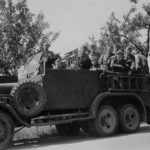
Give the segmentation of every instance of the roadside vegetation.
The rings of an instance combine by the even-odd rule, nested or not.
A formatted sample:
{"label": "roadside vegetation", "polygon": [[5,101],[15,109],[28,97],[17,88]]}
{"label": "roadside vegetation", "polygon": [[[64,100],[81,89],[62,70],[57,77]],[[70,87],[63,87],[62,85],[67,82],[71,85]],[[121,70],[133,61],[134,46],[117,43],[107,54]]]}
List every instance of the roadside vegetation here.
{"label": "roadside vegetation", "polygon": [[15,134],[13,141],[23,140],[36,139],[43,139],[57,134],[58,133],[55,127],[56,126],[52,126],[48,125],[46,126],[36,127],[34,126],[30,128],[28,128],[26,127]]}

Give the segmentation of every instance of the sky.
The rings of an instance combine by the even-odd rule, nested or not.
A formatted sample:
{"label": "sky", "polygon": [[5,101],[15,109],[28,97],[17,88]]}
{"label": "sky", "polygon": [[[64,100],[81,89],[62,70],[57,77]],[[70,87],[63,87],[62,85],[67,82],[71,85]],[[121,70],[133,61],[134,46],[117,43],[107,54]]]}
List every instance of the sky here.
{"label": "sky", "polygon": [[[83,44],[87,42],[90,36],[93,35],[97,38],[100,32],[100,28],[104,26],[109,17],[111,13],[111,12],[115,12],[116,17],[120,19],[125,14],[126,14],[133,4],[130,3],[129,0],[27,0],[29,8],[30,8],[31,12],[38,14],[39,12],[43,12],[45,16],[45,20],[50,23],[50,29],[54,32],[60,31],[60,34],[58,38],[53,44],[50,50],[61,54],[62,55],[68,52],[77,48],[81,49],[80,48]],[[150,1],[148,0],[139,0],[139,3],[136,5],[140,11],[143,3],[147,3]]]}

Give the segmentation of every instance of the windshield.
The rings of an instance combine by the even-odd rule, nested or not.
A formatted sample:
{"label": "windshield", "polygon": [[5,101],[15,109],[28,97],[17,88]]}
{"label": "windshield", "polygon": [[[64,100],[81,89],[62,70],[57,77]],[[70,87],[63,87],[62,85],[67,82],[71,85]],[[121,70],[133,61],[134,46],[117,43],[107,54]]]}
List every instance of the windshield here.
{"label": "windshield", "polygon": [[42,54],[42,52],[38,53],[33,56],[29,57],[29,58],[26,64],[22,66],[18,69],[18,78],[19,80],[22,79],[26,78],[28,74],[29,75],[36,74],[38,70],[40,65],[40,61]]}

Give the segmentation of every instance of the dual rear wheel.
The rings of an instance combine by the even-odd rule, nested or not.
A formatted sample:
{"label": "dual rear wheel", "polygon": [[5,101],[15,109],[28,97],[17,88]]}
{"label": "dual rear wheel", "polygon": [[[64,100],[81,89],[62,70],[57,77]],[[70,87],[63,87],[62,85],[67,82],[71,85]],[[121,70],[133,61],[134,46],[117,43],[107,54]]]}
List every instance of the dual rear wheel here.
{"label": "dual rear wheel", "polygon": [[128,104],[124,105],[120,110],[119,115],[120,122],[120,126],[122,130],[123,131],[127,133],[132,133],[138,131],[138,130],[140,126],[140,115],[138,109],[132,104]]}
{"label": "dual rear wheel", "polygon": [[105,106],[101,106],[98,111],[97,115],[93,123],[97,134],[101,136],[110,136],[112,135],[117,131],[118,127],[118,117],[117,113],[114,108],[108,105],[103,105]]}
{"label": "dual rear wheel", "polygon": [[123,132],[130,133],[136,132],[139,129],[140,125],[140,117],[138,109],[132,104],[125,104],[120,108],[118,112],[111,106],[109,105],[104,105],[99,107],[96,118],[85,123],[82,127],[83,131],[84,131],[93,135],[101,136],[106,137],[104,136],[109,136],[114,135],[118,130],[119,125],[120,127]]}

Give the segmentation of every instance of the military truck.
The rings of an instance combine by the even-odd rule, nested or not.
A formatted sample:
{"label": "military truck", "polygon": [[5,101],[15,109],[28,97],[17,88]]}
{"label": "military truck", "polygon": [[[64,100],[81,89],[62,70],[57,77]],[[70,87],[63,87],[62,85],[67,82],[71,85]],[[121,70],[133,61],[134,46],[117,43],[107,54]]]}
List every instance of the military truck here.
{"label": "military truck", "polygon": [[81,129],[85,132],[94,136],[111,136],[115,134],[120,130],[124,132],[131,133],[138,131],[141,122],[147,122],[149,125],[150,105],[150,79],[149,75],[129,75],[111,72],[105,72],[101,70],[90,71],[84,70],[50,69],[47,64],[47,60],[42,53],[38,53],[32,57],[24,67],[20,76],[19,77],[5,76],[0,76],[0,150],[1,150],[7,147],[11,141],[15,132],[14,128],[49,125],[54,124],[61,135],[76,135]]}

